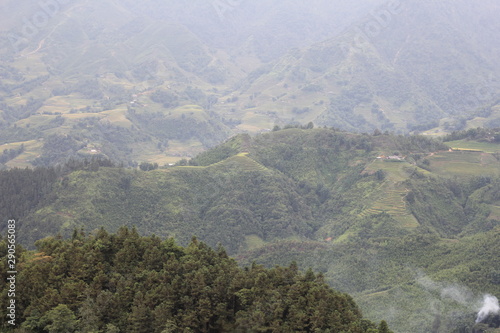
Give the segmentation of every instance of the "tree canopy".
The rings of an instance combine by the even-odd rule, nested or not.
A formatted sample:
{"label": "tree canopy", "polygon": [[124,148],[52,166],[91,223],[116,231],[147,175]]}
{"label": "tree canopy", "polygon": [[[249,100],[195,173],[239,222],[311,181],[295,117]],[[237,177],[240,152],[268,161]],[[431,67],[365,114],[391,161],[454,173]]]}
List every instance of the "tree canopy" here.
{"label": "tree canopy", "polygon": [[[315,274],[310,270],[304,273],[299,272],[296,264],[268,269],[255,264],[242,269],[221,247],[215,250],[194,238],[187,247],[177,246],[173,239],[162,240],[156,236],[140,237],[136,230],[123,227],[115,234],[109,234],[103,229],[87,236],[76,230],[71,239],[65,240],[58,237],[49,237],[37,242],[37,251],[32,252],[21,250],[19,256],[17,283],[17,321],[24,332],[117,332],[198,332],[347,332],[358,333],[379,331],[376,325],[363,319],[359,309],[350,296],[336,291],[326,285],[321,274]],[[6,244],[1,244],[2,266],[6,266]],[[2,267],[0,276],[5,281],[6,267]],[[6,299],[2,297],[1,307],[7,307]],[[2,318],[2,328],[7,326],[6,319]]]}

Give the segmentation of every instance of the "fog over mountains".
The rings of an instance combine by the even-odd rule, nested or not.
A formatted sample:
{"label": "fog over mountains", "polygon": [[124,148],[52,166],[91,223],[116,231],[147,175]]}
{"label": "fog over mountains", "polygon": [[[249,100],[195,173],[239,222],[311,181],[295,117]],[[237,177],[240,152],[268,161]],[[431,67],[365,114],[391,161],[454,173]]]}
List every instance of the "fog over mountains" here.
{"label": "fog over mountains", "polygon": [[[222,246],[240,265],[250,267],[284,265],[291,271],[311,268],[334,289],[351,294],[368,320],[386,320],[392,331],[400,333],[496,333],[500,324],[497,299],[500,294],[500,61],[500,3],[496,0],[87,0],[1,0],[0,11],[0,215],[16,218],[17,243],[32,249],[37,240],[50,237],[37,252],[22,255],[30,269],[36,269],[38,255],[47,269],[66,267],[49,264],[58,247],[83,256],[88,245],[97,256],[103,248],[93,242],[109,244],[106,260],[113,265],[119,262],[110,253],[123,253],[124,279],[130,283],[126,260],[137,242],[152,244],[171,236],[190,253],[199,245],[189,245],[193,235],[198,236],[203,248]],[[45,332],[47,315],[72,311],[80,321],[78,306],[55,309],[62,301],[47,287],[46,302],[31,298],[42,306],[39,314],[30,308],[22,315]],[[142,296],[118,292],[122,306],[101,305],[104,313],[87,301],[84,306],[105,317],[106,311],[123,310],[115,324],[124,332],[129,319],[141,324],[141,318],[126,319],[132,307],[147,303]],[[366,332],[387,332],[386,326],[360,322]],[[163,332],[162,311],[156,312],[155,332]],[[143,280],[141,255],[137,254],[137,280]],[[153,253],[147,255],[156,270],[162,267]],[[67,263],[83,264],[70,255]],[[177,247],[171,239],[164,251]],[[0,236],[6,233],[6,224],[0,224]],[[47,286],[46,273],[37,275]],[[107,293],[108,283],[102,283],[103,293]],[[121,246],[130,237],[130,248]],[[87,275],[81,283],[94,280]]]}
{"label": "fog over mountains", "polygon": [[[149,155],[134,153],[132,160],[157,159],[158,153],[175,158],[190,156],[236,133],[267,131],[275,125],[312,122],[318,126],[331,126],[346,130],[371,132],[376,128],[398,133],[425,131],[433,134],[475,126],[497,126],[500,122],[498,100],[500,67],[497,60],[499,52],[498,24],[499,4],[495,1],[415,1],[411,0],[379,1],[246,1],[242,0],[186,1],[79,1],[48,0],[36,2],[4,1],[1,6],[0,38],[1,73],[0,98],[7,104],[1,108],[2,128],[10,128],[11,134],[2,141],[22,142],[52,134],[70,134],[64,127],[82,127],[82,119],[91,117],[116,129],[149,134],[124,144],[119,148],[103,148],[107,156],[122,160],[133,149],[147,151]],[[102,133],[74,139],[82,144],[91,140],[99,147],[114,141],[106,128]],[[27,126],[38,134],[20,133]],[[40,153],[40,147],[28,147],[35,155]],[[12,105],[24,106],[24,111],[12,110]],[[170,132],[161,134],[158,123]],[[155,150],[154,146],[171,148]],[[28,100],[36,101],[35,105],[29,105]]]}

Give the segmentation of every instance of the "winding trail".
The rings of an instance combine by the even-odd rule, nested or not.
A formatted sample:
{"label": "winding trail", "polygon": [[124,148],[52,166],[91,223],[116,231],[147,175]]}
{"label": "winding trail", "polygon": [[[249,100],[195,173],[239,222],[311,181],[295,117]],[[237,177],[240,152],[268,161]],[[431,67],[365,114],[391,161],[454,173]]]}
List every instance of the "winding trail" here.
{"label": "winding trail", "polygon": [[[34,50],[26,54],[22,54],[21,57],[26,57],[32,55],[36,53],[41,50],[45,42],[55,31],[58,28],[64,23],[65,23],[65,20],[61,20],[52,30],[48,35],[39,42],[38,47]],[[67,12],[69,12],[77,8],[87,5],[88,1],[84,3],[79,5],[75,5],[72,7],[67,9],[67,11],[63,13],[68,19],[70,17],[69,16]]]}

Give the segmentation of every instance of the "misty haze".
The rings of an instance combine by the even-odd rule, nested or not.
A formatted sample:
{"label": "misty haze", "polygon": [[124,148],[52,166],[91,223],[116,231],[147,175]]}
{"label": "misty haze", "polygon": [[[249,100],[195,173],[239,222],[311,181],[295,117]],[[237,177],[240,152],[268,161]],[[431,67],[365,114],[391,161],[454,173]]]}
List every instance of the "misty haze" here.
{"label": "misty haze", "polygon": [[2,291],[0,332],[254,332],[500,333],[500,67],[500,2],[496,0],[113,0],[1,0],[0,7],[0,218],[1,279],[7,282]]}

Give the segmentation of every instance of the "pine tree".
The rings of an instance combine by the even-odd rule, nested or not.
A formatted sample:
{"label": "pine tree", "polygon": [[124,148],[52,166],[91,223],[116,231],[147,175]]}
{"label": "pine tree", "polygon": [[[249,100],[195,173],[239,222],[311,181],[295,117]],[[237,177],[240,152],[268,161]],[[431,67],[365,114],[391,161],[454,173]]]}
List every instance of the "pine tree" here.
{"label": "pine tree", "polygon": [[393,332],[389,330],[387,322],[384,320],[382,320],[378,328],[379,333],[393,333]]}
{"label": "pine tree", "polygon": [[136,295],[131,311],[127,319],[127,332],[134,333],[147,333],[151,332],[151,325],[152,327],[151,318],[151,313],[145,302],[143,293],[139,291]]}
{"label": "pine tree", "polygon": [[78,322],[74,313],[65,304],[61,304],[46,313],[44,317],[41,318],[41,321],[47,323],[44,328],[47,332],[52,333],[68,333],[75,332]]}

